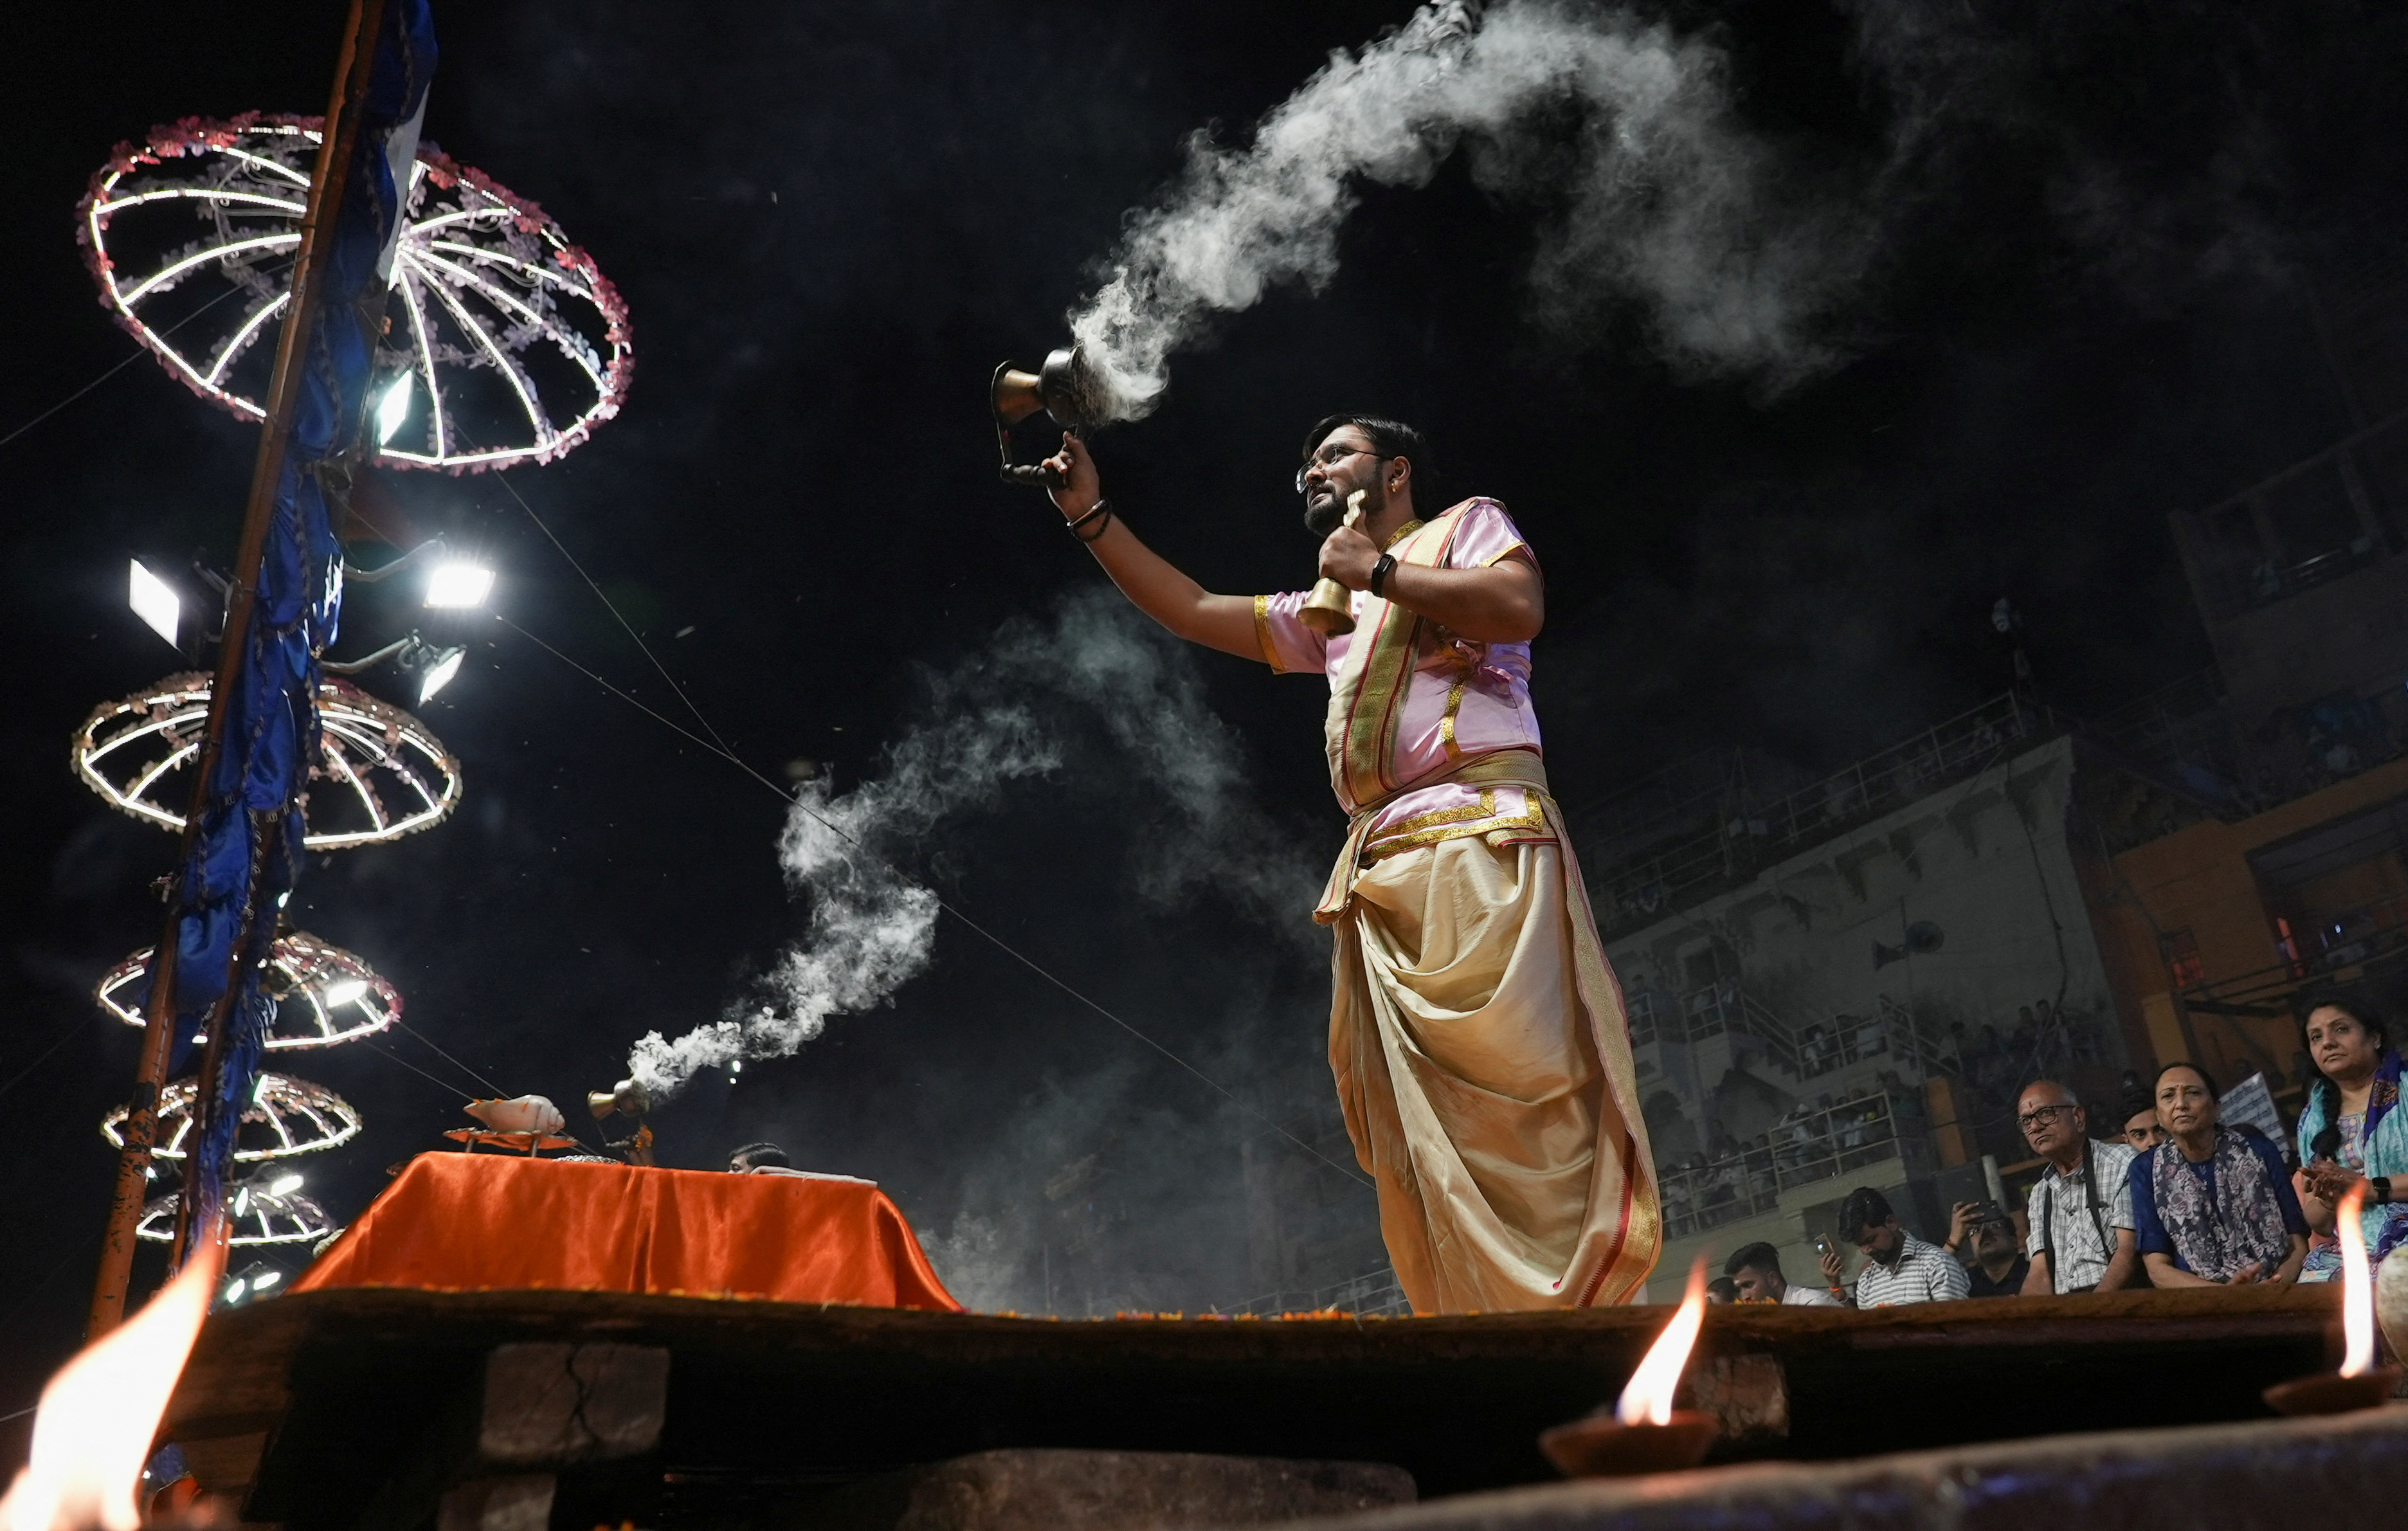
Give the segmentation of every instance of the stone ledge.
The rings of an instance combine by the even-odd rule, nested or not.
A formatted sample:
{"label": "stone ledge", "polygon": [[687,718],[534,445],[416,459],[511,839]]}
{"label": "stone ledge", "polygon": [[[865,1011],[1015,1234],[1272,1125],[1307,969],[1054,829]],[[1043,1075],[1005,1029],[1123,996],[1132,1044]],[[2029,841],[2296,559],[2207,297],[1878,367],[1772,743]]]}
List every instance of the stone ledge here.
{"label": "stone ledge", "polygon": [[2408,1505],[2408,1407],[2394,1406],[2341,1417],[2079,1435],[1823,1464],[1756,1464],[1626,1480],[1583,1481],[1462,1495],[1406,1509],[1321,1520],[1288,1531],[2034,1531],[2035,1527],[2079,1526],[2084,1531],[2154,1531],[2165,1527],[2264,1527],[2271,1531],[2397,1531]]}

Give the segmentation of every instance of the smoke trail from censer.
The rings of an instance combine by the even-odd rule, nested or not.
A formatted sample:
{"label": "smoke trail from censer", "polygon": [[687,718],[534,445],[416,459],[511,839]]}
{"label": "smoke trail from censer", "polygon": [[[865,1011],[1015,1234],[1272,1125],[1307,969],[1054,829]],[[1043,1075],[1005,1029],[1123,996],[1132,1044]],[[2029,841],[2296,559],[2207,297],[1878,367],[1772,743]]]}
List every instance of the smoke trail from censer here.
{"label": "smoke trail from censer", "polygon": [[1783,197],[1781,159],[1734,119],[1719,50],[1624,12],[1562,0],[1508,0],[1484,14],[1475,0],[1426,4],[1404,27],[1353,54],[1340,51],[1258,125],[1249,145],[1226,148],[1202,133],[1190,139],[1187,164],[1160,204],[1133,216],[1098,292],[1069,318],[1073,335],[1114,393],[1121,419],[1149,413],[1168,383],[1168,358],[1220,314],[1246,309],[1284,281],[1317,290],[1337,273],[1339,231],[1357,201],[1356,185],[1422,186],[1459,145],[1469,147],[1473,178],[1487,192],[1553,204],[1560,210],[1542,238],[1530,276],[1539,316],[1562,329],[1635,312],[1655,348],[1684,376],[1744,374],[1778,389],[1840,360],[1814,322],[1862,266],[1871,239],[1845,230],[1831,212]]}
{"label": "smoke trail from censer", "polygon": [[[1129,870],[1140,896],[1168,906],[1208,887],[1238,910],[1295,937],[1300,954],[1314,939],[1307,912],[1318,880],[1308,860],[1247,795],[1239,738],[1209,708],[1192,661],[1110,591],[1088,591],[1065,598],[1048,622],[1016,619],[1004,624],[974,659],[928,679],[924,718],[885,751],[880,775],[838,794],[823,780],[807,783],[788,815],[778,851],[790,888],[809,905],[808,925],[750,995],[720,1018],[671,1040],[652,1032],[631,1049],[630,1074],[660,1096],[672,1093],[700,1069],[743,1059],[787,1056],[823,1033],[829,1018],[876,1008],[931,964],[939,910],[935,894],[906,874],[939,829],[997,803],[1009,783],[1062,770],[1068,729],[1088,726],[1117,759],[1098,780],[1151,795],[1140,861]],[[1108,787],[1090,780],[1082,791],[1087,809],[1103,812]]]}

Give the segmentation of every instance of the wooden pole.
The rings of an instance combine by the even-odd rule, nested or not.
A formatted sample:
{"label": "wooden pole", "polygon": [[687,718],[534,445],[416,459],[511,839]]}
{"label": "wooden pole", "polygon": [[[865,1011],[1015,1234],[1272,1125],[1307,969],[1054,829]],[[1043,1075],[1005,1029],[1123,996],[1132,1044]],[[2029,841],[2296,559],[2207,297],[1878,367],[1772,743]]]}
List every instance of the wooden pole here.
{"label": "wooden pole", "polygon": [[[236,558],[211,698],[194,767],[194,788],[181,839],[179,872],[189,864],[223,744],[227,713],[248,654],[250,628],[278,482],[303,380],[303,363],[358,126],[385,0],[351,0],[303,222],[288,308],[280,328],[267,405]],[[156,1126],[158,1102],[173,1038],[177,961],[181,909],[172,889],[163,937],[154,950],[142,1046],[88,1320],[87,1337],[95,1338],[122,1322]],[[222,1048],[226,1006],[211,1021],[208,1051],[213,1056]],[[205,1094],[194,1100],[195,1130],[187,1138],[196,1149]]]}

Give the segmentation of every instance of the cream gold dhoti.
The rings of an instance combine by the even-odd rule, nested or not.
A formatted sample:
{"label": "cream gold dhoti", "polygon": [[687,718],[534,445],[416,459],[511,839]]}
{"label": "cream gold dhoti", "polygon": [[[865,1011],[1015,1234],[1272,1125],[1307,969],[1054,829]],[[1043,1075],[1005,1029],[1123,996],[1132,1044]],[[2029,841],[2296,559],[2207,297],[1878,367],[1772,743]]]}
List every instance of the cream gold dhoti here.
{"label": "cream gold dhoti", "polygon": [[1357,874],[1335,934],[1330,1058],[1346,1123],[1361,1165],[1376,1180],[1384,1239],[1400,1283],[1417,1314],[1623,1303],[1639,1292],[1660,1250],[1661,1223],[1643,1122],[1617,1103],[1637,1098],[1621,997],[1603,957],[1584,894],[1559,842],[1491,843],[1469,836],[1386,855]]}

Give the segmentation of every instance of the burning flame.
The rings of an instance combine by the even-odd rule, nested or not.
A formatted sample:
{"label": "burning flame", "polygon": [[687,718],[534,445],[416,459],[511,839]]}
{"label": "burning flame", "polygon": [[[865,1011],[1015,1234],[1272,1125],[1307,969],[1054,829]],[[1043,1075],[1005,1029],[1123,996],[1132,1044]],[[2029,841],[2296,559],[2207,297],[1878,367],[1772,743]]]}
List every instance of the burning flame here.
{"label": "burning flame", "polygon": [[2344,1194],[2336,1209],[2336,1232],[2343,1262],[2344,1359],[2339,1374],[2350,1378],[2367,1373],[2374,1363],[2374,1317],[2370,1264],[2360,1215],[2366,1190],[2363,1180]]}
{"label": "burning flame", "polygon": [[136,1495],[144,1463],[223,1270],[223,1243],[208,1239],[177,1275],[136,1315],[73,1357],[43,1389],[32,1436],[29,1460],[0,1501],[0,1531],[136,1531],[142,1524]]}
{"label": "burning flame", "polygon": [[1706,1305],[1707,1266],[1701,1253],[1693,1266],[1683,1302],[1632,1375],[1616,1406],[1616,1417],[1623,1424],[1669,1424],[1671,1420],[1675,1393],[1692,1349],[1700,1331]]}

